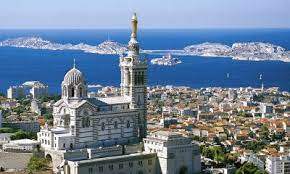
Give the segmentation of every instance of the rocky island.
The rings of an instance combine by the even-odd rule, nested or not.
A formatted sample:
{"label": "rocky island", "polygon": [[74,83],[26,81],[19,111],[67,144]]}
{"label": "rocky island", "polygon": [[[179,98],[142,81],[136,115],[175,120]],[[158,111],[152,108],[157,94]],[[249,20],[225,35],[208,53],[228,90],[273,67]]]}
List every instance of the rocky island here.
{"label": "rocky island", "polygon": [[152,65],[153,64],[167,66],[172,66],[182,63],[180,62],[182,61],[177,58],[173,58],[171,54],[167,54],[167,55],[161,57],[163,58],[156,58],[151,60]]}
{"label": "rocky island", "polygon": [[[229,57],[235,60],[264,61],[277,61],[290,62],[290,51],[288,51],[283,47],[268,43],[258,42],[253,42],[235,43],[230,46],[224,44],[218,43],[214,43],[206,42],[204,43],[187,46],[182,50],[141,50],[142,53],[163,55],[169,53],[175,55],[203,56],[206,57]],[[40,37],[20,37],[18,38],[8,39],[0,42],[0,47],[9,47],[26,48],[35,49],[58,50],[71,50],[82,51],[87,53],[102,54],[115,54],[119,55],[123,54],[127,52],[127,47],[123,44],[111,40],[107,40],[97,45],[91,45],[83,43],[76,44],[66,43],[65,44],[52,42],[44,39]]]}
{"label": "rocky island", "polygon": [[194,45],[191,45],[184,48],[185,54],[190,55],[202,56],[213,57],[231,57],[232,59],[239,60],[261,61],[270,60],[281,61],[286,62],[290,62],[290,51],[286,51],[286,49],[280,46],[274,45],[269,43],[255,42],[248,42],[244,43],[234,43],[231,47],[229,46],[218,43],[206,43]]}
{"label": "rocky island", "polygon": [[45,40],[40,37],[18,37],[20,38],[8,39],[0,42],[0,47],[12,47],[25,48],[36,49],[57,50],[76,50],[83,51],[88,53],[103,54],[122,54],[126,52],[127,50],[126,46],[122,44],[109,40],[103,42],[98,45],[95,46],[82,43],[76,44],[75,45],[70,43],[65,44],[50,42],[52,41]]}

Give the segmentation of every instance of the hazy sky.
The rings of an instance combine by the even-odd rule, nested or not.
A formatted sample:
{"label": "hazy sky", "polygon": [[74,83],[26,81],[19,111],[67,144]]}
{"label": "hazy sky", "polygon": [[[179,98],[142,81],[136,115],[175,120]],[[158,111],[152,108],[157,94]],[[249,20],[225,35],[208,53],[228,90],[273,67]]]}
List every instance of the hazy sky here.
{"label": "hazy sky", "polygon": [[139,19],[142,28],[290,28],[290,0],[0,0],[0,28],[128,28],[128,22],[133,12],[137,12]]}

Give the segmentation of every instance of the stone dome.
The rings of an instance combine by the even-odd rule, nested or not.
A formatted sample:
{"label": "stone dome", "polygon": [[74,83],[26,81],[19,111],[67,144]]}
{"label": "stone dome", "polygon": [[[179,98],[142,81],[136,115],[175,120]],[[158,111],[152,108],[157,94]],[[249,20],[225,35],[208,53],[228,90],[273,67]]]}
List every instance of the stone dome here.
{"label": "stone dome", "polygon": [[75,68],[73,68],[67,72],[65,76],[64,77],[63,84],[68,85],[74,85],[83,84],[85,83],[85,79],[81,71],[80,71],[74,67]]}

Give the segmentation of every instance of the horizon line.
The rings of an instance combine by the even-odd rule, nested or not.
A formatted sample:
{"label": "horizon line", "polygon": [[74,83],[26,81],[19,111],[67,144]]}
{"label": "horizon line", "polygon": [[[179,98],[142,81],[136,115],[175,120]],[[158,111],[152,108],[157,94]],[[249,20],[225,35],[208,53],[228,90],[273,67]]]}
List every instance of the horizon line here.
{"label": "horizon line", "polygon": [[[241,29],[246,30],[265,29],[282,29],[282,30],[286,29],[290,29],[290,27],[196,27],[192,28],[186,27],[183,28],[179,27],[178,28],[170,27],[162,28],[164,27],[142,27],[144,28],[139,28],[139,30],[203,30],[201,29],[208,30],[221,30],[219,29],[226,30],[232,30]],[[109,30],[131,30],[130,28],[126,27],[109,27],[105,28],[101,27],[97,28],[91,27],[85,28],[87,27],[79,27],[81,28],[75,27],[26,27],[21,28],[23,27],[16,28],[12,27],[2,28],[0,26],[0,30]]]}

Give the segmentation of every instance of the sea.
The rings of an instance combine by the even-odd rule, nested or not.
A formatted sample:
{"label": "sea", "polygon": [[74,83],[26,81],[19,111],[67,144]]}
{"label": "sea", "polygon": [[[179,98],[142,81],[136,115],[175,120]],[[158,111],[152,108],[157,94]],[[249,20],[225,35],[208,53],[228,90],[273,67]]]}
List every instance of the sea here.
{"label": "sea", "polygon": [[[49,85],[49,93],[60,93],[60,89],[61,83],[65,74],[73,65],[73,59],[76,59],[76,67],[83,72],[86,78],[87,84],[99,84],[105,86],[120,86],[119,55],[101,55],[89,53],[85,53],[81,51],[65,51],[39,50],[23,48],[4,47],[0,47],[0,92],[5,93],[8,87],[14,85],[19,85],[27,81],[37,80]],[[175,66],[161,66],[148,64],[148,86],[162,85],[187,86],[194,88],[213,87],[260,87],[262,83],[267,87],[278,87],[282,90],[286,91],[290,91],[290,63],[275,61],[239,61],[228,58],[222,58],[191,56],[178,56],[183,62]],[[149,50],[158,50],[183,49],[185,46],[207,42],[212,42],[226,44],[230,46],[236,42],[265,42],[275,44],[283,47],[287,50],[290,50],[290,29],[145,29],[141,29],[138,34],[138,39],[142,49]],[[85,30],[81,29],[69,30],[59,30],[55,29],[47,30],[42,29],[40,30],[0,30],[0,41],[10,38],[37,36],[50,41],[64,44],[69,43],[75,44],[84,43],[92,45],[96,45],[108,39],[126,44],[129,41],[130,31],[125,29],[96,29]],[[149,61],[157,56],[148,54],[146,56]],[[262,73],[262,79],[259,78]]]}

